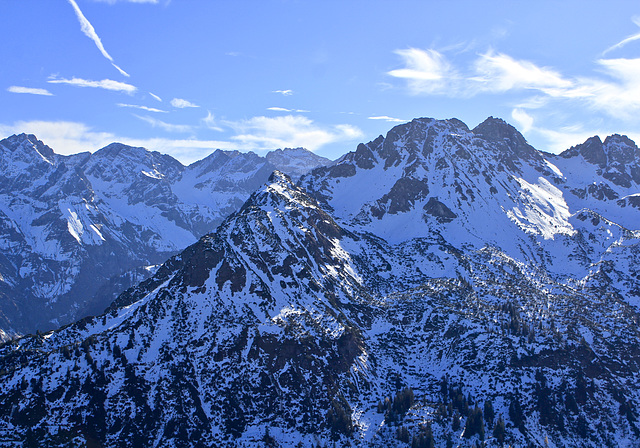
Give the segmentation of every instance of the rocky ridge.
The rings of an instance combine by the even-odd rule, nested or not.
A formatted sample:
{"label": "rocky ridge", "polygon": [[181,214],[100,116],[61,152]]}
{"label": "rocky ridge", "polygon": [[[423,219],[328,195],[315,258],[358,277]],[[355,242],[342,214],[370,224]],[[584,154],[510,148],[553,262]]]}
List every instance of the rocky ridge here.
{"label": "rocky ridge", "polygon": [[[278,172],[215,231],[164,263],[150,278],[121,295],[107,313],[46,334],[19,339],[0,347],[1,428],[16,441],[61,446],[89,444],[175,446],[309,446],[332,444],[359,446],[477,446],[632,447],[640,437],[637,409],[640,404],[638,333],[638,247],[637,210],[619,201],[640,191],[631,174],[639,162],[637,147],[620,138],[610,138],[605,155],[634,151],[634,158],[622,165],[585,155],[578,146],[557,157],[536,151],[509,125],[492,117],[471,131],[458,120],[415,119],[346,155],[330,167],[316,169],[296,184]],[[607,173],[610,162],[617,172],[630,174],[630,187]],[[581,189],[591,185],[619,196],[581,194]]]}
{"label": "rocky ridge", "polygon": [[[22,134],[0,141],[0,268],[0,326],[7,334],[43,331],[91,314],[101,313],[120,292],[148,277],[156,266],[215,228],[228,215],[241,206],[251,193],[265,182],[275,167],[264,158],[252,153],[217,150],[208,157],[186,167],[168,155],[115,143],[95,152],[64,156],[57,154],[34,136]],[[329,162],[305,150],[285,150],[279,152],[283,169],[301,170],[300,164],[311,167]]]}

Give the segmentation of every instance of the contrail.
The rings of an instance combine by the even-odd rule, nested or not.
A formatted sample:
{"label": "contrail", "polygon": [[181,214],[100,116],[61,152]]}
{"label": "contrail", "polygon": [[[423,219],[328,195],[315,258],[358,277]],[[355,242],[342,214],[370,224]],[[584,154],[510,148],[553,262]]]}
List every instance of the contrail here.
{"label": "contrail", "polygon": [[68,0],[74,9],[81,26],[81,31],[94,42],[104,57],[109,60],[114,67],[123,75],[127,77],[131,76],[117,65],[115,63],[112,57],[108,54],[94,28],[88,20],[83,14],[75,0]]}

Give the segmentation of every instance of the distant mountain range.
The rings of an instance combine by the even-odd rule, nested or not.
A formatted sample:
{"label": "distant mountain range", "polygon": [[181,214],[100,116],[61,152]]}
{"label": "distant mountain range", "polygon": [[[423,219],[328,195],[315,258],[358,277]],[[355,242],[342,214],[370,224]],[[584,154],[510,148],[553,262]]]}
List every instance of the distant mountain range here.
{"label": "distant mountain range", "polygon": [[264,184],[273,170],[278,169],[297,177],[313,168],[329,164],[329,160],[300,148],[273,151],[263,158],[251,152],[225,151],[217,150],[208,157],[186,167],[168,155],[115,143],[94,152],[65,156],[59,155],[32,135],[20,134],[0,141],[0,302],[0,328],[9,334],[48,330],[90,314],[100,314],[120,292],[146,278],[153,272],[154,267],[217,227],[225,217],[240,207],[252,192]]}
{"label": "distant mountain range", "polygon": [[[150,277],[122,293],[105,312],[57,330],[12,340],[0,348],[0,441],[49,446],[219,446],[502,447],[635,447],[640,439],[640,149],[625,136],[595,137],[556,156],[531,147],[515,128],[493,117],[471,130],[457,119],[443,121],[421,118],[399,126],[334,162],[317,168],[295,181],[278,170],[216,228],[154,270]],[[168,184],[172,164],[133,169],[138,187],[103,189],[99,200],[126,217],[126,205],[144,203],[152,221],[184,230],[198,221],[166,218],[197,184],[191,175],[171,185],[175,203],[150,193]],[[106,233],[104,222],[69,207],[79,218],[62,220],[62,233],[87,247]],[[97,174],[88,166],[83,175],[115,186],[116,173]],[[159,229],[147,240],[171,252]],[[25,181],[22,189],[50,191]],[[57,177],[71,179],[70,168]]]}

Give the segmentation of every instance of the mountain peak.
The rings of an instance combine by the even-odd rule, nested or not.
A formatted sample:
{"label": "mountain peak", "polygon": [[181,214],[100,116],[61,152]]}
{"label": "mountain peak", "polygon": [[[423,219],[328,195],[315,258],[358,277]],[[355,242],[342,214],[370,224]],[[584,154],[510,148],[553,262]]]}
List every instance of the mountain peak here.
{"label": "mountain peak", "polygon": [[536,149],[530,146],[522,134],[514,127],[502,119],[490,116],[472,130],[473,134],[490,142],[498,144],[497,147],[502,153],[511,153],[517,157],[531,160],[540,159],[541,155]]}
{"label": "mountain peak", "polygon": [[118,157],[135,157],[146,156],[146,154],[151,152],[145,148],[141,147],[136,147],[117,142],[114,142],[100,149],[94,153],[94,156],[98,156],[107,158],[112,160]]}
{"label": "mountain peak", "polygon": [[293,183],[290,177],[286,174],[278,170],[275,170],[270,176],[268,180],[269,183],[275,183],[283,186],[287,186],[288,187],[293,185]]}
{"label": "mountain peak", "polygon": [[0,146],[8,149],[14,153],[18,152],[20,147],[28,151],[34,151],[45,161],[50,164],[54,164],[55,154],[52,148],[46,145],[41,141],[37,139],[36,135],[23,133],[21,134],[15,134],[1,141],[0,142]]}
{"label": "mountain peak", "polygon": [[266,154],[266,160],[279,171],[285,172],[294,179],[298,179],[303,175],[318,167],[331,165],[332,160],[320,156],[302,147],[296,148],[287,148],[274,150]]}
{"label": "mountain peak", "polygon": [[588,138],[584,143],[574,146],[560,154],[560,158],[569,159],[580,155],[587,162],[598,167],[603,172],[605,177],[616,184],[625,187],[630,187],[632,182],[640,183],[640,150],[634,142],[626,136],[617,134],[613,134],[605,138],[604,142],[597,136]]}
{"label": "mountain peak", "polygon": [[495,141],[507,138],[514,138],[524,140],[524,137],[511,125],[502,119],[490,116],[471,131],[475,134],[480,135],[489,140]]}

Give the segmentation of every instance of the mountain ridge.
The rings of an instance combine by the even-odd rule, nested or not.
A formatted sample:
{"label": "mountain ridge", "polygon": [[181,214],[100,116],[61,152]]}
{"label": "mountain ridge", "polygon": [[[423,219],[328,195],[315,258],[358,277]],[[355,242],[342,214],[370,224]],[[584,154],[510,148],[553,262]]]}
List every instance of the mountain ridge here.
{"label": "mountain ridge", "polygon": [[0,347],[0,428],[9,428],[19,441],[61,446],[94,442],[114,447],[135,443],[145,446],[307,446],[333,444],[367,447],[466,446],[634,447],[640,435],[637,410],[640,404],[639,294],[640,231],[635,210],[618,201],[638,192],[637,182],[626,188],[579,153],[565,157],[530,152],[520,134],[502,120],[490,119],[477,134],[457,120],[416,119],[350,152],[330,166],[317,168],[296,182],[277,171],[218,227],[158,268],[149,279],[124,292],[107,312],[44,334],[21,338]]}
{"label": "mountain ridge", "polygon": [[[0,304],[0,328],[9,333],[51,328],[86,315],[102,312],[121,291],[147,277],[151,266],[159,264],[204,234],[213,230],[222,219],[241,205],[250,193],[266,181],[274,168],[265,158],[252,153],[225,154],[214,170],[209,157],[185,167],[171,156],[114,142],[95,152],[64,156],[57,154],[33,135],[22,134],[0,141],[0,215],[3,219],[0,234],[6,252],[3,257],[5,269],[0,269],[7,292]],[[301,151],[281,161],[284,168],[307,155]],[[30,313],[28,303],[43,307],[43,313]],[[314,156],[307,161],[310,165],[330,162]],[[34,280],[27,277],[29,272],[36,272]],[[298,172],[303,168],[296,166],[293,172]]]}

